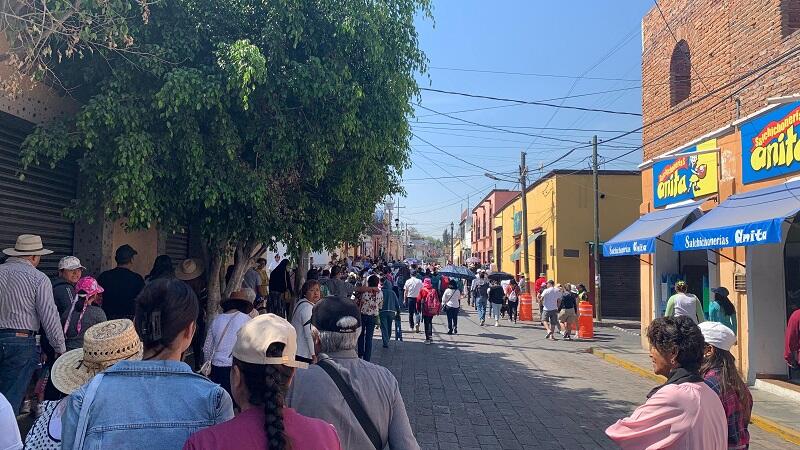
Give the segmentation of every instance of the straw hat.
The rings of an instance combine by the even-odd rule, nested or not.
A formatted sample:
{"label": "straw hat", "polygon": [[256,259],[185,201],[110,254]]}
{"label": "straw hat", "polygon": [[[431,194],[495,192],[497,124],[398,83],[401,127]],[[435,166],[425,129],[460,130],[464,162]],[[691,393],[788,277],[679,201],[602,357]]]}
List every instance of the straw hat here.
{"label": "straw hat", "polygon": [[3,250],[3,253],[9,256],[31,256],[40,255],[40,256],[52,254],[53,251],[44,248],[41,237],[37,235],[22,234],[24,235],[19,235],[13,248],[8,248]]}
{"label": "straw hat", "polygon": [[66,352],[55,361],[51,370],[51,379],[54,386],[60,391],[69,395],[96,375],[121,360],[140,360],[142,356],[142,344],[135,330],[133,322],[128,319],[118,319],[99,323],[86,330],[83,340],[84,347]]}
{"label": "straw hat", "polygon": [[204,272],[203,266],[199,260],[191,258],[183,261],[179,264],[175,272],[175,277],[180,280],[187,281],[195,279],[201,276]]}

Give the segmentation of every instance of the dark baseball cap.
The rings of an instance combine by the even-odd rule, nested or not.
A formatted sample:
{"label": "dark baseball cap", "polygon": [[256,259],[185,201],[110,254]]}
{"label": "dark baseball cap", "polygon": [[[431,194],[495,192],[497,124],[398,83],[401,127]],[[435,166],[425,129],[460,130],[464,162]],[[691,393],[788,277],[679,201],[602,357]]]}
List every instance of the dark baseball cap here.
{"label": "dark baseball cap", "polygon": [[329,295],[320,300],[312,309],[311,323],[320,331],[327,331],[343,333],[352,333],[359,329],[361,325],[360,318],[360,311],[355,302],[349,299],[343,299],[337,296]]}
{"label": "dark baseball cap", "polygon": [[124,244],[117,248],[115,254],[115,260],[129,261],[138,253],[133,247],[127,244]]}

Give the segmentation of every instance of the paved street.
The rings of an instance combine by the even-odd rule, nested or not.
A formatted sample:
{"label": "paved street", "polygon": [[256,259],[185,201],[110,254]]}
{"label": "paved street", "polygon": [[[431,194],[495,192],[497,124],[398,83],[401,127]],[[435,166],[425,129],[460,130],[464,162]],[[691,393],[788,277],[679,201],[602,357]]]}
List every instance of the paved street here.
{"label": "paved street", "polygon": [[[422,333],[409,333],[404,321],[404,343],[391,343],[387,351],[376,340],[373,361],[390,368],[398,379],[414,431],[423,449],[584,449],[617,448],[604,435],[605,426],[628,414],[644,400],[653,383],[584,351],[592,344],[580,342],[544,341],[542,328],[529,323],[514,325],[503,322],[501,327],[478,327],[476,321],[477,315],[471,307],[459,317],[459,335],[446,336],[446,318],[441,316],[434,320],[434,345],[424,346]],[[800,448],[751,425],[752,449],[785,449]],[[609,329],[601,329],[596,335],[598,340],[605,341],[639,338]]]}

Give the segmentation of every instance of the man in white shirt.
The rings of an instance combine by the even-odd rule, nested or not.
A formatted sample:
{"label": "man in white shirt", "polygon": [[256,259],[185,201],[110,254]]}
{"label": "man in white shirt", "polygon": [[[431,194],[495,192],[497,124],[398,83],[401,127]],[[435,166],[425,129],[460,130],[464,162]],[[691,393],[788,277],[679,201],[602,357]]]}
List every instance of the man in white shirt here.
{"label": "man in white shirt", "polygon": [[416,301],[423,285],[422,281],[418,273],[413,273],[411,277],[404,283],[404,298],[408,308],[410,328],[416,330],[414,331],[419,332],[419,326],[421,319],[421,312],[416,310]]}
{"label": "man in white shirt", "polygon": [[547,288],[541,293],[541,300],[543,307],[542,318],[543,324],[547,332],[546,339],[556,340],[553,333],[558,330],[558,305],[562,295],[561,291],[555,287],[555,283],[552,279],[547,282]]}

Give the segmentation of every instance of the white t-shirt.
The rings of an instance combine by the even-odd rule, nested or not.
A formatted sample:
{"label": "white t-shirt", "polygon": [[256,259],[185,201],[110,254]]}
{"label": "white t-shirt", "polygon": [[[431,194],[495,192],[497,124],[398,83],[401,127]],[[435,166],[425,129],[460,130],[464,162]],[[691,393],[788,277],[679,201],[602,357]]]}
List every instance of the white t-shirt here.
{"label": "white t-shirt", "polygon": [[13,408],[4,396],[0,393],[0,450],[18,450],[23,448],[23,446],[19,430]]}
{"label": "white t-shirt", "polygon": [[[213,365],[219,367],[228,367],[232,366],[232,350],[236,341],[237,334],[239,330],[252,317],[239,311],[232,313],[218,314],[209,328],[206,340],[203,349],[206,360],[211,360]],[[229,326],[225,329],[229,321],[231,321]]]}
{"label": "white t-shirt", "polygon": [[552,311],[558,309],[558,300],[563,296],[560,290],[554,287],[545,289],[542,293],[542,300],[544,307],[542,308],[546,311]]}
{"label": "white t-shirt", "polygon": [[461,292],[456,289],[447,288],[443,294],[442,300],[445,305],[452,308],[460,308],[460,300]]}
{"label": "white t-shirt", "polygon": [[408,298],[417,298],[423,285],[423,281],[415,277],[411,277],[405,282],[404,286],[404,290]]}
{"label": "white t-shirt", "polygon": [[693,294],[676,293],[674,297],[674,317],[687,316],[697,323],[697,303],[699,300]]}

